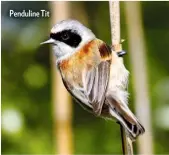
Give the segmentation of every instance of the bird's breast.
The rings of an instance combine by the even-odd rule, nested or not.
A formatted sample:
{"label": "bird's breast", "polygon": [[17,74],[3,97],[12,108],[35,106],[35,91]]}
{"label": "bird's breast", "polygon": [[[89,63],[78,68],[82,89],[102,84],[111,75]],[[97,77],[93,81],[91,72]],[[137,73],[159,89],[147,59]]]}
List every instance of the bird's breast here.
{"label": "bird's breast", "polygon": [[96,39],[91,41],[85,45],[78,51],[77,50],[74,54],[63,60],[58,64],[63,78],[70,83],[76,86],[78,86],[83,87],[82,78],[83,75],[84,77],[84,72],[91,70],[99,65],[102,61],[106,61],[110,59],[111,59],[111,54],[108,52],[109,50],[105,44],[100,40]]}
{"label": "bird's breast", "polygon": [[92,41],[87,44],[80,50],[78,51],[68,58],[65,59],[60,62],[59,63],[58,65],[63,78],[67,81],[73,85],[83,87],[82,79],[83,71],[87,69],[88,70],[92,69],[92,68],[95,64],[95,59],[94,59],[96,55],[92,51],[93,42]]}

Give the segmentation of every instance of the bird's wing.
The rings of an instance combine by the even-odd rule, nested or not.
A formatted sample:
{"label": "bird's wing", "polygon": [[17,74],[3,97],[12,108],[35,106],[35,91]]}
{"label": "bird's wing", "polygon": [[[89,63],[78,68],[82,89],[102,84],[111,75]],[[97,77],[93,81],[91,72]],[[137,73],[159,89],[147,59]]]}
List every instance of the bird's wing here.
{"label": "bird's wing", "polygon": [[102,110],[102,107],[104,103],[105,99],[105,95],[107,88],[109,80],[110,69],[111,59],[111,50],[106,44],[102,42],[102,43],[98,45],[98,50],[100,57],[100,63],[91,69],[89,70],[85,70],[82,78],[83,80],[83,82],[84,92],[90,104],[92,105],[94,113],[97,115],[100,115]]}
{"label": "bird's wing", "polygon": [[91,113],[92,113],[92,108],[90,104],[89,104],[87,99],[86,96],[85,96],[83,91],[79,89],[72,87],[72,85],[67,81],[62,78],[63,83],[66,88],[68,91],[77,102],[86,110]]}
{"label": "bird's wing", "polygon": [[75,99],[79,101],[79,103],[83,103],[86,108],[87,106],[90,110],[94,109],[93,110],[96,115],[100,115],[101,113],[103,104],[105,99],[105,95],[107,88],[109,80],[110,67],[111,61],[111,49],[103,42],[100,40],[96,39],[86,44],[82,50],[77,52],[70,58],[64,61],[62,61],[59,68],[60,68],[62,79],[66,88]]}

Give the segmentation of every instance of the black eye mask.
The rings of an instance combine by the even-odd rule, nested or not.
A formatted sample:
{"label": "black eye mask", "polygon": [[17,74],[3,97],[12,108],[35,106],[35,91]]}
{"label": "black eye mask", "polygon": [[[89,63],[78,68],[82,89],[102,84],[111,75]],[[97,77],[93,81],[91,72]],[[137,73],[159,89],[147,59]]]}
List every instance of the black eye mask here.
{"label": "black eye mask", "polygon": [[52,33],[50,34],[50,38],[57,40],[61,42],[63,42],[68,45],[75,48],[79,45],[82,39],[81,36],[74,31],[68,30],[63,30],[63,31],[56,33]]}

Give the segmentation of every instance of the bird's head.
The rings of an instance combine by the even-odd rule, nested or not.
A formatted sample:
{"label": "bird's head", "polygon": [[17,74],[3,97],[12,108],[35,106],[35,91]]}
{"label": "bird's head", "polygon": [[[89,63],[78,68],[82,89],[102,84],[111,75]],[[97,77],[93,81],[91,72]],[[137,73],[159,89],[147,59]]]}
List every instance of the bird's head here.
{"label": "bird's head", "polygon": [[92,40],[95,39],[95,36],[92,31],[76,20],[65,20],[61,21],[55,25],[54,26],[51,30],[50,35],[50,39],[40,44],[52,44],[53,46],[54,54],[56,55],[57,59],[62,59],[66,57],[68,57],[79,50],[86,44]]}

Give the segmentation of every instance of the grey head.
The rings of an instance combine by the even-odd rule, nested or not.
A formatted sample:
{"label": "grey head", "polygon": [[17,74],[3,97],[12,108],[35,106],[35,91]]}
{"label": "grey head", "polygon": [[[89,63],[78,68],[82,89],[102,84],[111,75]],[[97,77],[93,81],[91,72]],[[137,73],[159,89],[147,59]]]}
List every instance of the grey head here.
{"label": "grey head", "polygon": [[51,29],[50,38],[49,40],[42,43],[40,44],[44,44],[48,43],[53,45],[54,54],[56,55],[57,59],[57,61],[65,58],[68,57],[80,49],[86,44],[92,40],[95,39],[95,35],[92,32],[92,31],[76,20],[72,20],[68,19],[70,20],[65,20],[61,21],[58,23]]}

